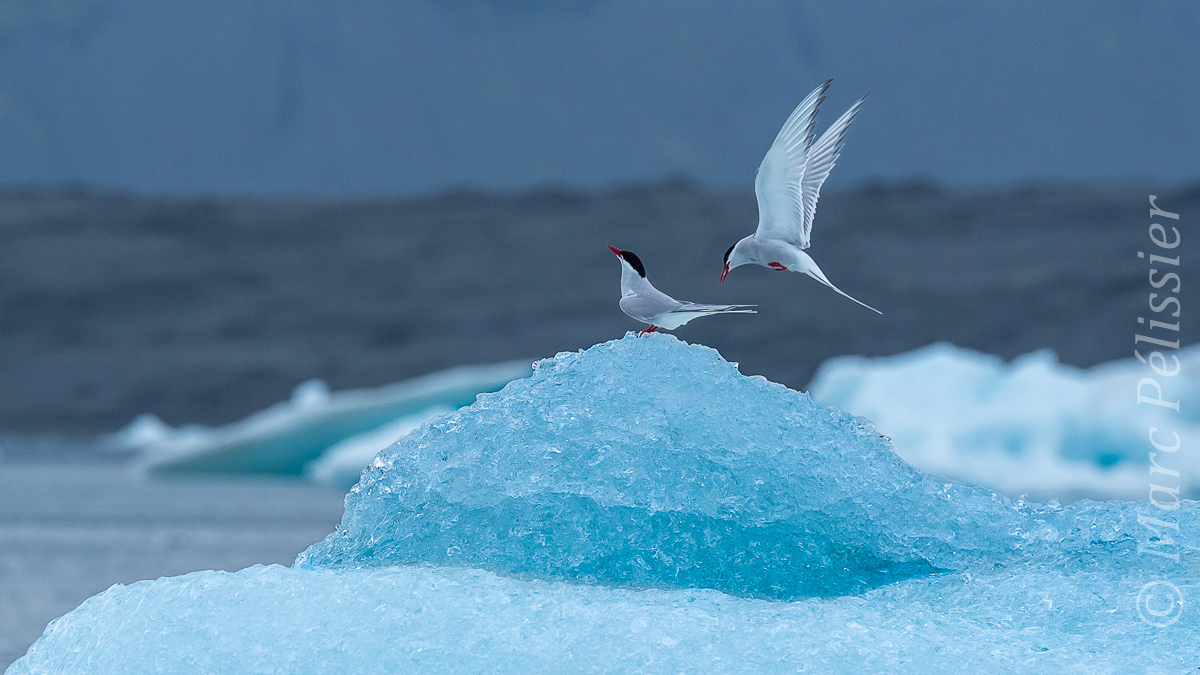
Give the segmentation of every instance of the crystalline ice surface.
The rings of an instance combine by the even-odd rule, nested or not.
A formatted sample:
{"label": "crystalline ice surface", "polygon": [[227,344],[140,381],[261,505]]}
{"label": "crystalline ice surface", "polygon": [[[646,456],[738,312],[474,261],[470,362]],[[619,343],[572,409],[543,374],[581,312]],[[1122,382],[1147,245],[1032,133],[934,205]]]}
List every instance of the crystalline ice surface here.
{"label": "crystalline ice surface", "polygon": [[[1200,615],[1187,601],[1199,592],[1200,511],[1192,501],[1165,512],[1146,502],[1025,503],[922,474],[899,460],[869,424],[760,377],[745,377],[712,350],[656,335],[618,340],[539,363],[533,376],[421,427],[379,455],[347,498],[347,511],[339,529],[301,555],[294,568],[252,568],[235,574],[208,572],[112,588],[56,622],[10,673],[247,672],[796,672],[1109,672],[1135,663],[1139,672],[1184,672],[1195,667]],[[1139,516],[1171,523],[1155,541]],[[1147,543],[1164,556],[1138,552]]]}
{"label": "crystalline ice surface", "polygon": [[[1140,621],[1134,601],[1146,575],[1122,579],[1109,570],[1062,570],[1031,566],[984,575],[959,574],[907,580],[856,595],[783,602],[735,597],[709,590],[633,589],[509,578],[474,569],[418,566],[375,570],[307,570],[259,566],[236,573],[205,572],[109,589],[58,621],[6,675],[105,675],[247,673],[562,673],[566,672],[823,673],[1184,673],[1194,671],[1200,627],[1194,613],[1163,629]],[[1191,597],[1200,590],[1194,578],[1180,589]]]}
{"label": "crystalline ice surface", "polygon": [[918,472],[899,460],[868,422],[816,404],[806,395],[758,377],[743,376],[714,350],[686,344],[668,335],[618,340],[539,363],[533,375],[421,429],[381,454],[348,496],[346,514],[338,530],[300,556],[299,565],[317,568],[371,567],[419,563],[470,565],[505,573],[583,581],[656,586],[705,587],[743,595],[783,599],[854,592],[907,577],[1051,555],[1058,546],[1097,547],[1120,536],[1127,519],[1106,512],[1083,529],[1071,512],[1016,504],[987,490],[947,483]]}

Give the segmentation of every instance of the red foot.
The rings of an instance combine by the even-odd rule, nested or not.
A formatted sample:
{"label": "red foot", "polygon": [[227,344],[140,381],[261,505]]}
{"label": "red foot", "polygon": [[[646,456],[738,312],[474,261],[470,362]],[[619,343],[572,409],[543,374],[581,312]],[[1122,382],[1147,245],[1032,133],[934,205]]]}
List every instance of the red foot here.
{"label": "red foot", "polygon": [[772,269],[779,271],[787,271],[788,268],[780,263],[776,262],[770,262],[769,265]]}
{"label": "red foot", "polygon": [[643,330],[639,335],[639,338],[655,331],[659,328],[654,325],[650,325],[648,329]]}

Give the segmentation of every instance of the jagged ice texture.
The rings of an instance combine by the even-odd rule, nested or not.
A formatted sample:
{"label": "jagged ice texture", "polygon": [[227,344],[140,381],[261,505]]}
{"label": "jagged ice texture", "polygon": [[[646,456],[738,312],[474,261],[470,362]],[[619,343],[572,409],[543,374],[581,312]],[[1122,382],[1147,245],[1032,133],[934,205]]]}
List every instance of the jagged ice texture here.
{"label": "jagged ice texture", "polygon": [[[637,590],[509,578],[474,569],[417,566],[376,570],[300,570],[275,566],[250,568],[237,573],[204,572],[110,588],[58,621],[6,675],[94,675],[280,673],[548,673],[581,672],[760,673],[1056,673],[1184,673],[1194,670],[1199,629],[1194,614],[1163,630],[1140,622],[1132,601],[1147,575],[1122,580],[1107,572],[1082,569],[1067,571],[1034,566],[987,575],[959,574],[903,581],[861,594],[790,602],[739,598],[708,590],[655,589]],[[1184,594],[1200,591],[1194,575]]]}
{"label": "jagged ice texture", "polygon": [[[1189,500],[1167,515],[1145,502],[1027,503],[924,475],[900,461],[868,422],[813,403],[809,396],[739,372],[712,350],[656,335],[614,341],[540,362],[533,375],[420,428],[378,456],[349,495],[342,526],[300,556],[294,569],[256,567],[233,574],[208,572],[112,588],[56,622],[10,673],[195,672],[536,672],[579,671],[764,672],[778,671],[926,673],[961,672],[1184,672],[1196,666],[1200,613],[1187,604],[1200,589],[1195,557],[1200,541],[1200,510]],[[1161,629],[1145,624],[1138,610],[1176,607],[1161,597],[1139,602],[1139,589],[1153,581],[1170,581],[1186,601],[1177,621]],[[1137,552],[1147,538],[1138,514],[1177,522],[1169,548],[1181,561]]]}
{"label": "jagged ice texture", "polygon": [[668,335],[614,341],[538,363],[534,375],[422,428],[380,455],[348,497],[346,514],[338,530],[300,556],[298,564],[310,567],[373,567],[424,562],[476,566],[507,573],[624,584],[714,588],[725,592],[782,599],[853,592],[915,575],[1052,555],[1065,544],[1081,550],[1120,538],[1128,519],[1104,510],[1094,520],[1078,523],[1073,510],[1015,503],[988,490],[943,482],[918,472],[899,460],[868,422],[813,403],[809,396],[757,377],[744,377],[713,349],[688,345]]}

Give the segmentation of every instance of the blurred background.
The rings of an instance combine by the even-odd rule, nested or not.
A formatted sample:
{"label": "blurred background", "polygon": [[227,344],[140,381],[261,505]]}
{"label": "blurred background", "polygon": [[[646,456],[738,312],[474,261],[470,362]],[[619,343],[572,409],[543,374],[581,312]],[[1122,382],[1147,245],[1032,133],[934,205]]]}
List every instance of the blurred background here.
{"label": "blurred background", "polygon": [[[901,456],[925,470],[1037,499],[1146,498],[1145,424],[1158,419],[1134,406],[1132,389],[1144,367],[1131,359],[1137,317],[1146,315],[1148,196],[1180,215],[1182,285],[1198,277],[1192,221],[1200,214],[1200,6],[1185,0],[965,3],[614,0],[209,0],[186,3],[97,0],[0,0],[0,667],[22,654],[47,622],[113,582],[290,559],[338,522],[342,496],[375,453],[420,423],[526,374],[533,360],[618,337],[637,326],[617,309],[619,267],[605,243],[638,252],[659,289],[694,301],[759,303],[759,315],[710,318],[677,330],[679,338],[712,346],[741,367],[873,420]],[[816,131],[870,91],[819,203],[811,252],[835,285],[883,311],[879,317],[805,278],[744,267],[718,285],[722,251],[757,225],[753,172],[789,112],[813,87],[834,77]],[[1180,433],[1200,441],[1200,355],[1185,350]],[[1186,494],[1200,491],[1200,457],[1180,467]],[[1181,347],[1196,342],[1182,318]]]}

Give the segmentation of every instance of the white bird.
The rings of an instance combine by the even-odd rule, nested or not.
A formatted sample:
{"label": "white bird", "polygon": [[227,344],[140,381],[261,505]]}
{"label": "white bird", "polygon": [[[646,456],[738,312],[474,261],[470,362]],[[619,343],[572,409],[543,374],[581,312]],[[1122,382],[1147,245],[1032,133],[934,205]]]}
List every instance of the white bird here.
{"label": "white bird", "polygon": [[619,305],[624,313],[636,320],[649,325],[640,335],[644,335],[660,329],[673,330],[698,317],[726,313],[756,313],[752,305],[712,305],[678,301],[657,289],[646,279],[644,266],[637,255],[629,251],[621,250],[609,245],[609,249],[620,258],[622,268],[621,281],[622,296]]}
{"label": "white bird", "polygon": [[730,270],[741,265],[755,264],[777,270],[804,273],[840,294],[873,311],[880,312],[842,291],[829,281],[812,258],[802,250],[809,247],[812,226],[820,190],[838,158],[847,130],[866,97],[861,98],[815,141],[813,131],[816,115],[832,80],[828,80],[807,96],[792,113],[779,132],[757,171],[755,189],[759,210],[759,222],[756,232],[738,241],[726,251],[720,281],[724,281]]}

